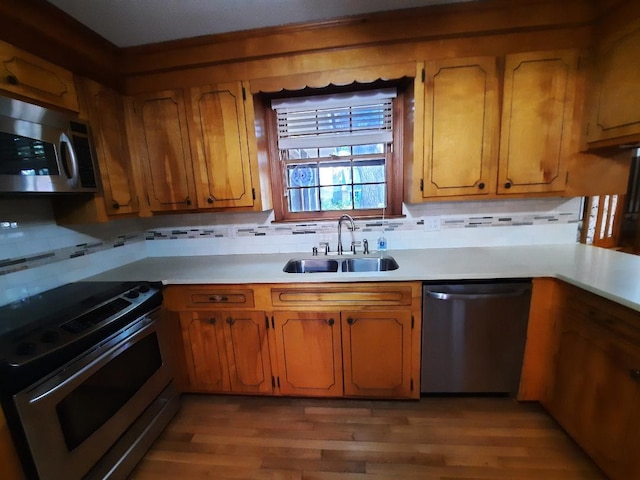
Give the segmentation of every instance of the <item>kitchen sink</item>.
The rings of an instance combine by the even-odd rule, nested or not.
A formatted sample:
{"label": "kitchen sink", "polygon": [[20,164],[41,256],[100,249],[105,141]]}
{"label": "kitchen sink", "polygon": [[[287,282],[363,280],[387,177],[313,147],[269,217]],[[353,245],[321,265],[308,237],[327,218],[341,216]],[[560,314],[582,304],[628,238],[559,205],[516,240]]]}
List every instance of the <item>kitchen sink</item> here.
{"label": "kitchen sink", "polygon": [[382,271],[396,270],[400,267],[394,258],[388,256],[386,257],[372,257],[352,258],[346,259],[342,261],[342,272],[359,272]]}
{"label": "kitchen sink", "polygon": [[287,262],[283,269],[284,272],[291,273],[308,273],[331,272],[364,272],[389,271],[398,269],[399,265],[393,257],[386,256],[384,257],[355,257],[346,259],[322,258],[300,259],[292,259]]}

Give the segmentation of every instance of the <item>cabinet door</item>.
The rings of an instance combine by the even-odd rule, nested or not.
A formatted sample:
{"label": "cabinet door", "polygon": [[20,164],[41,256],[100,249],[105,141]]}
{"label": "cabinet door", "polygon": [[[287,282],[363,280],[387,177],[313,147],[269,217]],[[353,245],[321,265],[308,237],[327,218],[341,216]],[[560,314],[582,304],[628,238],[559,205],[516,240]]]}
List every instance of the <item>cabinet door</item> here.
{"label": "cabinet door", "polygon": [[190,89],[189,128],[194,161],[198,208],[249,207],[253,205],[252,184],[242,86],[239,82]]}
{"label": "cabinet door", "polygon": [[92,131],[100,168],[106,214],[111,215],[134,213],[138,211],[138,201],[133,180],[134,175],[128,148],[122,97],[115,91],[88,79],[80,79],[79,92],[85,104]]}
{"label": "cabinet door", "polygon": [[132,122],[136,133],[133,140],[137,152],[142,160],[149,207],[154,211],[190,209],[194,208],[195,189],[194,185],[185,108],[181,90],[169,90],[156,93],[137,96],[134,102],[134,115],[136,121]]}
{"label": "cabinet door", "polygon": [[344,385],[345,395],[352,396],[391,397],[410,397],[412,389],[411,353],[412,345],[412,322],[411,313],[406,311],[346,311],[342,313],[342,336],[344,371]]}
{"label": "cabinet door", "polygon": [[339,312],[325,313],[309,313],[284,311],[274,313],[274,334],[278,361],[280,390],[283,395],[329,396],[341,396],[343,392],[340,320]]}
{"label": "cabinet door", "polygon": [[22,96],[31,98],[40,103],[52,104],[73,111],[79,111],[77,96],[72,73],[60,67],[4,42],[0,41],[0,89]]}
{"label": "cabinet door", "polygon": [[578,56],[576,51],[558,51],[506,55],[499,164],[498,193],[555,192],[566,188],[567,164],[572,146],[572,132]]}
{"label": "cabinet door", "polygon": [[230,392],[230,384],[226,356],[222,317],[219,312],[180,312],[179,315],[190,389],[192,391],[217,392]]}
{"label": "cabinet door", "polygon": [[638,19],[633,27],[601,48],[597,55],[595,70],[595,83],[593,87],[595,94],[592,102],[590,119],[587,135],[587,142],[620,138],[618,142],[612,141],[606,142],[611,145],[636,142],[640,136],[640,96],[638,92],[640,80],[640,21]]}
{"label": "cabinet door", "polygon": [[443,60],[425,63],[425,92],[423,198],[432,197],[466,195],[483,195],[494,192],[497,160],[498,118],[496,57],[475,57],[475,58]]}
{"label": "cabinet door", "polygon": [[235,311],[221,313],[224,323],[224,332],[231,388],[231,392],[256,393],[269,393],[273,392],[271,368],[267,336],[267,328],[265,312],[249,312]]}
{"label": "cabinet door", "polygon": [[573,317],[571,312],[565,311],[562,318],[557,359],[557,366],[554,388],[547,406],[556,419],[611,479],[640,478],[640,469],[637,464],[635,448],[640,437],[640,416],[636,413],[640,395],[640,348],[625,343],[622,337],[613,334],[605,328],[597,326],[587,318]]}

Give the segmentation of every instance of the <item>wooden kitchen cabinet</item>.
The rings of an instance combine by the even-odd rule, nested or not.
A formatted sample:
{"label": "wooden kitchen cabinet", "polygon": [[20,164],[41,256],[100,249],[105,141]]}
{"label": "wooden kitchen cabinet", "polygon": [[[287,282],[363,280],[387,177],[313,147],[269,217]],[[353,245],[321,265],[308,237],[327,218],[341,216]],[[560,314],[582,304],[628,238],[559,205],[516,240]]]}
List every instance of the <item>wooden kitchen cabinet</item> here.
{"label": "wooden kitchen cabinet", "polygon": [[410,312],[389,310],[385,311],[365,311],[341,311],[342,325],[342,347],[344,367],[344,396],[389,397],[409,398],[412,393],[412,378],[411,357],[413,326],[415,321]]}
{"label": "wooden kitchen cabinet", "polygon": [[637,144],[640,140],[640,96],[638,92],[640,84],[640,27],[640,19],[622,28],[616,28],[614,33],[599,45],[593,67],[592,81],[590,85],[591,92],[586,133],[586,140],[590,147],[630,144]]}
{"label": "wooden kitchen cabinet", "polygon": [[188,116],[189,132],[193,156],[198,208],[252,207],[254,203],[249,146],[249,133],[245,113],[246,96],[241,82],[234,82],[189,89]]}
{"label": "wooden kitchen cabinet", "polygon": [[126,135],[124,108],[122,96],[114,90],[91,80],[82,77],[79,81],[78,89],[83,107],[92,129],[92,135],[99,165],[103,190],[104,212],[107,216],[138,213],[138,197],[134,180],[135,175]]}
{"label": "wooden kitchen cabinet", "polygon": [[537,52],[512,54],[505,57],[505,66],[497,193],[501,194],[559,192],[565,189],[567,181],[567,165],[573,146],[573,122],[577,80],[578,51],[573,50]]}
{"label": "wooden kitchen cabinet", "polygon": [[566,286],[560,314],[555,362],[556,366],[549,396],[543,403],[560,424],[611,479],[621,479],[640,478],[640,462],[635,451],[640,439],[640,415],[637,408],[640,399],[640,315],[600,298]]}
{"label": "wooden kitchen cabinet", "polygon": [[324,396],[338,397],[343,395],[340,312],[315,312],[279,311],[274,313],[274,334],[279,372],[279,384],[280,392],[285,395]]}
{"label": "wooden kitchen cabinet", "polygon": [[179,312],[190,391],[248,393],[271,393],[273,389],[268,345],[266,332],[267,318],[263,312],[241,311],[224,311],[218,312],[205,311],[201,312]]}
{"label": "wooden kitchen cabinet", "polygon": [[196,196],[188,134],[187,118],[183,94],[182,90],[167,90],[159,92],[138,95],[130,102],[128,111],[132,118],[128,124],[131,128],[133,153],[141,159],[148,207],[152,212],[194,209]]}
{"label": "wooden kitchen cabinet", "polygon": [[424,151],[422,161],[413,168],[422,170],[414,176],[421,175],[421,197],[426,198],[436,197],[485,195],[495,192],[497,160],[498,124],[498,82],[495,57],[474,57],[459,59],[449,59],[426,62],[424,70],[424,127],[423,131]]}
{"label": "wooden kitchen cabinet", "polygon": [[33,100],[37,103],[47,104],[78,112],[79,108],[73,74],[67,70],[5,42],[0,41],[0,89],[15,95]]}

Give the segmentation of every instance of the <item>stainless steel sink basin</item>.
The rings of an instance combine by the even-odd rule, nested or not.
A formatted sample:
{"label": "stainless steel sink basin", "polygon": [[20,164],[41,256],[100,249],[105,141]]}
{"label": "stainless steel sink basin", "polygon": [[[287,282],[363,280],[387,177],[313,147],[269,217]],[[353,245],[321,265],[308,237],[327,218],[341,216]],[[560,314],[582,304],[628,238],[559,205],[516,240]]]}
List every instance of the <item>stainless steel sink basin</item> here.
{"label": "stainless steel sink basin", "polygon": [[360,272],[383,271],[397,270],[399,266],[395,259],[387,256],[388,257],[376,258],[372,257],[354,258],[346,259],[342,261],[342,272]]}
{"label": "stainless steel sink basin", "polygon": [[388,271],[399,269],[399,265],[393,257],[387,256],[383,257],[354,257],[345,259],[327,258],[295,259],[289,260],[283,269],[284,272],[291,273],[307,273],[330,272],[365,272]]}
{"label": "stainless steel sink basin", "polygon": [[338,260],[335,259],[315,258],[313,259],[295,259],[289,260],[283,269],[284,272],[291,273],[305,273],[328,272],[338,272],[340,264]]}

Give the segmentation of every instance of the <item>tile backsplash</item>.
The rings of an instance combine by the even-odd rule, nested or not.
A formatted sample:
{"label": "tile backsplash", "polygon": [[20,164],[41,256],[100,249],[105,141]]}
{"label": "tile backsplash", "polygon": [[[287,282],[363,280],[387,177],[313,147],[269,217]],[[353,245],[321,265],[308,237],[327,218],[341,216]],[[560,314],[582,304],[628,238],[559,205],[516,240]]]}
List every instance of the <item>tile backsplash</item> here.
{"label": "tile backsplash", "polygon": [[[332,250],[336,249],[337,235],[336,222],[273,223],[272,212],[223,214],[210,213],[158,216],[153,218],[118,220],[104,224],[63,227],[56,225],[49,199],[36,197],[0,199],[0,305],[149,256],[202,255],[222,255],[246,253],[278,253],[309,252],[321,242],[328,242]],[[387,237],[388,249],[443,248],[570,243],[576,242],[580,220],[581,199],[545,198],[467,202],[438,202],[404,206],[404,218],[356,221],[356,230],[352,233],[343,227],[343,244],[347,249],[351,242],[367,239],[373,251],[380,235]]]}

